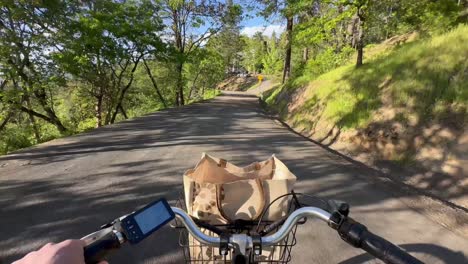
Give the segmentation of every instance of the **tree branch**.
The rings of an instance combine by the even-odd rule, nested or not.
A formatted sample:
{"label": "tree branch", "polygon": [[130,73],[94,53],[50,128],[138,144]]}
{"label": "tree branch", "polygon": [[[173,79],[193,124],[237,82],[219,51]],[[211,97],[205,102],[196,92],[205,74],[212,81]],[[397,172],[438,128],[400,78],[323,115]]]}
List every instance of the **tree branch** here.
{"label": "tree branch", "polygon": [[199,48],[203,41],[208,39],[219,32],[222,28],[222,26],[219,26],[219,27],[215,29],[211,29],[209,28],[196,40],[191,43],[188,49],[188,52],[190,52],[193,50],[194,46],[195,48]]}
{"label": "tree branch", "polygon": [[11,118],[13,114],[13,111],[10,110],[7,115],[5,119],[4,119],[0,125],[0,131],[2,131],[7,124]]}
{"label": "tree branch", "polygon": [[167,105],[165,100],[161,92],[160,91],[148,65],[147,64],[146,60],[143,57],[143,63],[147,72],[148,76],[149,76],[154,88],[155,88],[157,94],[163,104],[166,109],[167,107]]}
{"label": "tree branch", "polygon": [[27,108],[24,106],[20,106],[19,109],[23,112],[27,113],[39,118],[43,119],[43,120],[48,122],[52,124],[56,124],[55,123],[52,119],[47,116],[37,112],[31,109]]}
{"label": "tree branch", "polygon": [[[134,78],[134,73],[136,70],[140,60],[143,58],[144,54],[145,53],[141,53],[136,59],[134,62],[134,65],[130,73],[130,79],[126,86],[123,88],[120,94],[117,105],[113,114],[110,121],[111,124],[115,122],[115,119],[118,113],[119,109],[122,110],[123,110],[122,103],[123,100],[127,91],[130,87],[133,82]],[[124,116],[126,115],[125,113]]]}

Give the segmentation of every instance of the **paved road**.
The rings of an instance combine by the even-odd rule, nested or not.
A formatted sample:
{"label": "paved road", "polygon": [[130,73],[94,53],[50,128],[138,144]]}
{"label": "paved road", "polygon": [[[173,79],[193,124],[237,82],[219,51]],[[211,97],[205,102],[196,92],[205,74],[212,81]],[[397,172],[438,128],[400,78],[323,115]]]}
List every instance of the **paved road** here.
{"label": "paved road", "polygon": [[[405,205],[404,198],[389,194],[386,188],[368,180],[368,173],[318,146],[290,132],[262,114],[255,98],[235,95],[221,96],[212,101],[160,112],[96,130],[92,132],[51,142],[16,154],[0,158],[0,263],[8,263],[47,242],[79,237],[92,231],[101,224],[163,195],[174,202],[181,188],[183,171],[195,165],[202,152],[207,152],[243,165],[255,160],[265,159],[274,153],[286,163],[299,179],[297,186],[298,191],[311,193],[327,198],[332,197],[348,201],[352,207],[352,216],[368,225],[370,229],[414,252],[429,263],[467,263],[468,240],[455,234]],[[341,241],[333,231],[319,222],[311,221],[298,231],[298,244],[293,251],[293,263],[361,263],[370,259],[360,251],[352,248]],[[111,263],[182,263],[183,257],[177,245],[177,232],[166,228],[137,247],[127,247],[111,257]]]}
{"label": "paved road", "polygon": [[254,95],[260,95],[266,91],[272,89],[274,86],[275,85],[273,81],[271,80],[263,80],[261,84],[254,88],[247,90],[246,93]]}

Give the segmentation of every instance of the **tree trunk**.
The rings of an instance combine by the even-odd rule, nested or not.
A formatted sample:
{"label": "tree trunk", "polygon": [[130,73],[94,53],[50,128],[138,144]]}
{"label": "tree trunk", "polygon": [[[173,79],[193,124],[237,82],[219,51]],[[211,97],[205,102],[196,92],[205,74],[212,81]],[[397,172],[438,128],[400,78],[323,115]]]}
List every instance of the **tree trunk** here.
{"label": "tree trunk", "polygon": [[102,106],[103,100],[103,95],[101,94],[97,96],[96,95],[97,103],[95,109],[96,124],[96,128],[101,127],[102,125],[102,112],[103,104]]}
{"label": "tree trunk", "polygon": [[[37,124],[35,118],[33,114],[29,112],[28,114],[31,125],[33,129],[34,134],[37,142],[39,143],[41,142],[41,138],[40,134],[39,129],[37,126]],[[26,103],[28,108],[31,109],[32,109],[31,104],[29,97],[26,96]]]}
{"label": "tree trunk", "polygon": [[361,9],[359,8],[357,12],[357,16],[359,17],[358,28],[358,33],[356,46],[357,50],[357,56],[356,67],[359,67],[363,65],[364,49],[364,18],[361,13]]}
{"label": "tree trunk", "polygon": [[123,113],[125,118],[129,118],[124,113],[122,105],[123,100],[125,96],[126,92],[131,85],[131,84],[133,81],[133,75],[126,87],[122,90],[120,97],[119,97],[117,105],[114,111],[110,120],[110,124],[113,124],[119,111],[122,110],[121,112]]}
{"label": "tree trunk", "polygon": [[148,75],[149,76],[153,86],[156,91],[156,92],[164,107],[165,108],[167,108],[167,104],[160,90],[159,89],[155,80],[148,65],[147,66],[146,60],[143,59],[143,62]]}
{"label": "tree trunk", "polygon": [[196,86],[195,85],[197,81],[200,74],[200,71],[198,71],[195,78],[194,77],[193,83],[190,89],[188,96],[189,100],[192,98],[192,94],[194,89],[195,89]]}
{"label": "tree trunk", "polygon": [[175,104],[176,106],[180,106],[179,99],[179,93],[180,92],[176,91],[175,96]]}
{"label": "tree trunk", "polygon": [[282,83],[284,84],[286,80],[290,77],[291,71],[291,63],[292,43],[292,39],[293,21],[293,17],[291,16],[287,18],[287,27],[286,25],[287,36],[286,53],[284,67]]}
{"label": "tree trunk", "polygon": [[[125,98],[126,93],[131,86],[133,82],[134,78],[134,74],[136,70],[140,60],[142,59],[143,55],[142,53],[134,62],[134,65],[130,72],[130,79],[126,86],[121,90],[120,95],[118,99],[117,105],[113,114],[111,118],[110,123],[112,124],[114,123],[119,110],[121,110],[121,111],[125,118],[128,118],[122,106],[123,99]],[[120,86],[119,89],[120,91]]]}
{"label": "tree trunk", "polygon": [[185,104],[183,90],[183,62],[179,62],[177,66],[177,86],[176,88],[177,90],[176,97],[177,95],[176,102],[179,107]]}
{"label": "tree trunk", "polygon": [[128,118],[127,114],[122,105],[120,105],[120,108],[119,106],[121,112],[125,119],[129,119]]}
{"label": "tree trunk", "polygon": [[354,15],[348,25],[347,31],[347,35],[346,40],[353,48],[357,48],[357,41],[359,18],[357,15]]}
{"label": "tree trunk", "polygon": [[44,88],[40,88],[34,91],[35,96],[42,107],[51,121],[51,123],[55,125],[61,134],[66,134],[67,130],[61,122],[59,118],[57,116],[52,108],[48,105],[47,101],[47,97]]}
{"label": "tree trunk", "polygon": [[[106,125],[111,124],[111,119],[113,111],[114,110],[113,107],[107,107],[107,110],[105,111],[104,109],[102,110],[106,112],[104,115],[105,116],[104,123],[102,123]],[[106,97],[107,97],[105,101],[103,98],[103,104],[106,100],[107,101],[107,105],[112,106],[114,98],[111,98],[111,95],[107,95]]]}
{"label": "tree trunk", "polygon": [[309,48],[307,47],[306,46],[303,50],[303,62],[306,63],[308,61],[309,57]]}
{"label": "tree trunk", "polygon": [[357,51],[357,56],[356,67],[359,67],[363,65],[363,45],[362,41],[360,41],[358,42]]}

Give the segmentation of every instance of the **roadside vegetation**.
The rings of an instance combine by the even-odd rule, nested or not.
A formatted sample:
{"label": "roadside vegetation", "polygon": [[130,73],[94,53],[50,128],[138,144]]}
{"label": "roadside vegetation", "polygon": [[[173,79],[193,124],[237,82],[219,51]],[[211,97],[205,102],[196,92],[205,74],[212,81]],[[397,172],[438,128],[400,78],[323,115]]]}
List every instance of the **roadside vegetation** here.
{"label": "roadside vegetation", "polygon": [[[301,126],[305,129],[312,129],[321,121],[331,123],[344,130],[367,127],[375,118],[375,111],[384,107],[393,109],[395,121],[409,122],[415,118],[414,122],[424,123],[437,121],[442,122],[447,118],[454,118],[453,126],[462,129],[464,124],[467,111],[468,93],[468,76],[465,72],[468,68],[468,48],[465,44],[468,40],[468,26],[459,26],[449,32],[433,38],[422,39],[405,43],[408,39],[416,34],[398,36],[381,44],[372,46],[366,49],[370,55],[366,59],[367,63],[357,69],[351,60],[342,66],[311,79],[310,75],[302,75],[290,81],[286,86],[278,87],[265,96],[265,100],[269,105],[274,106],[283,99],[280,95],[300,93],[302,97],[300,101],[292,101],[275,108],[284,117],[292,120],[294,126]],[[328,130],[312,131],[323,137],[328,134]]]}
{"label": "roadside vegetation", "polygon": [[[467,207],[466,163],[466,129],[468,122],[468,50],[467,1],[343,1],[341,5],[334,5],[327,1],[288,5],[300,16],[292,34],[292,65],[289,77],[261,96],[268,108],[297,131],[323,144],[373,166],[384,169],[407,183],[463,206]],[[284,69],[276,72],[277,77],[288,76]],[[303,11],[306,18],[300,18]]]}
{"label": "roadside vegetation", "polygon": [[177,106],[217,96],[216,85],[224,79],[232,60],[229,48],[232,44],[231,37],[239,39],[239,23],[242,11],[240,6],[231,2],[205,2],[164,0],[158,1],[92,1],[57,0],[53,1],[2,1],[0,5],[0,155],[60,137],[77,133],[169,107]]}
{"label": "roadside vegetation", "polygon": [[[276,85],[262,96],[269,107],[295,128],[322,143],[356,155],[366,153],[375,160],[394,161],[404,165],[420,164],[458,175],[465,173],[457,161],[460,151],[452,151],[462,138],[467,121],[467,38],[468,0],[419,1],[371,0],[194,1],[184,0],[83,1],[56,0],[52,1],[3,1],[0,6],[0,155],[56,138],[82,132],[169,107],[176,107],[215,96],[218,89],[247,90],[258,84],[257,75],[261,74]],[[242,20],[260,15],[267,23],[284,25],[284,30],[267,35],[262,32],[249,36],[240,34]]]}

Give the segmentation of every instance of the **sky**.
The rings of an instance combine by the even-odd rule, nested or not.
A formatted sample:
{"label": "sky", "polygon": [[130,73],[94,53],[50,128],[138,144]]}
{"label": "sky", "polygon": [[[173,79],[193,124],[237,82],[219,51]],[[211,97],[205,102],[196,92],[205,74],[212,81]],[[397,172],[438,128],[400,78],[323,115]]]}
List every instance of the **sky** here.
{"label": "sky", "polygon": [[266,20],[262,17],[256,15],[254,11],[252,11],[247,14],[250,18],[244,19],[241,23],[242,28],[241,30],[241,34],[246,35],[251,37],[257,32],[262,32],[266,36],[270,37],[274,31],[278,37],[285,29],[285,25],[276,20],[279,19],[272,19]]}
{"label": "sky", "polygon": [[[268,20],[261,16],[258,16],[257,14],[259,10],[254,10],[248,11],[244,10],[244,18],[241,22],[241,34],[251,37],[258,32],[264,33],[262,34],[269,37],[275,32],[278,37],[284,32],[285,28],[285,21],[277,16],[270,18]],[[208,25],[205,25],[195,30],[199,33],[202,33],[206,31]],[[234,0],[234,3],[240,3],[240,0]]]}
{"label": "sky", "polygon": [[262,32],[264,36],[266,36],[271,37],[274,31],[276,34],[276,36],[278,36],[283,32],[285,28],[284,25],[275,24],[255,26],[246,26],[241,30],[241,34],[246,35],[250,37],[254,35],[254,34],[258,32]]}

